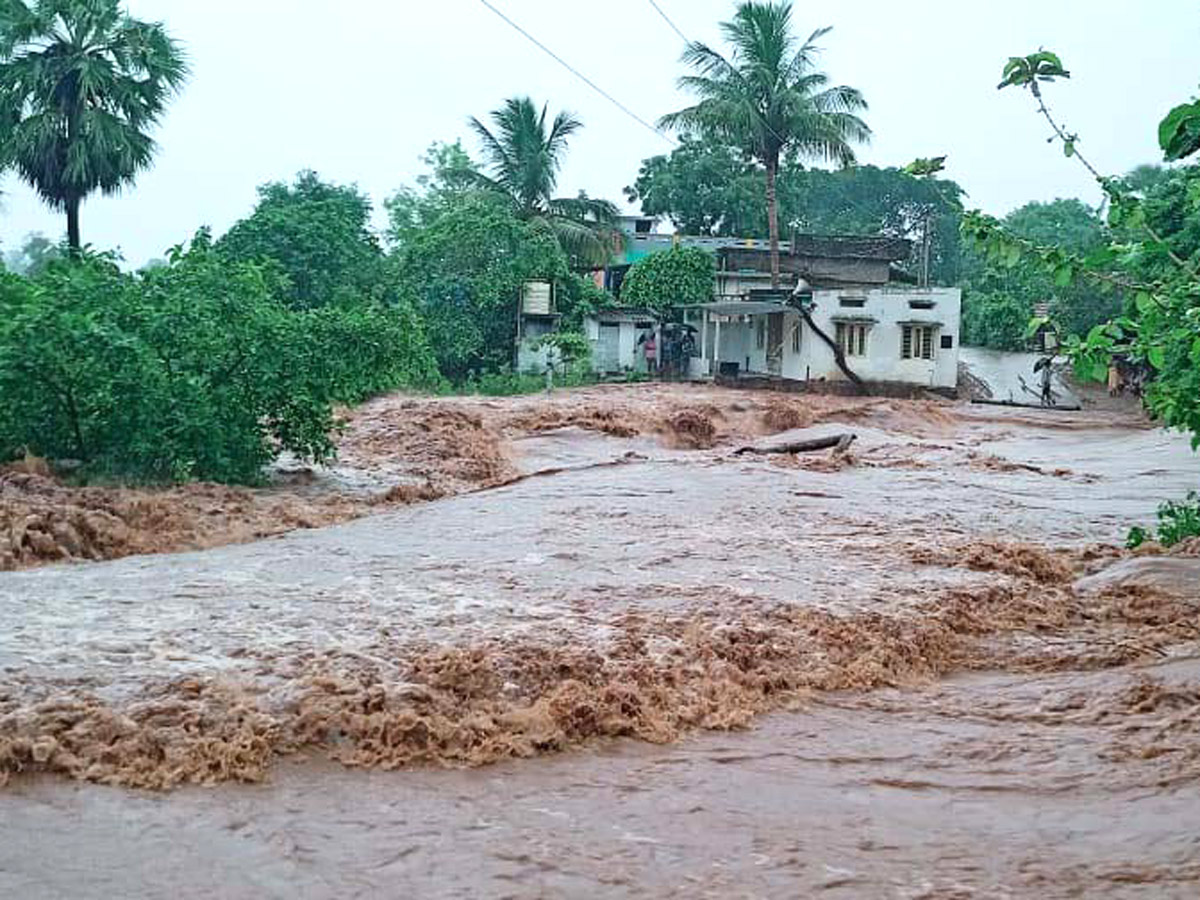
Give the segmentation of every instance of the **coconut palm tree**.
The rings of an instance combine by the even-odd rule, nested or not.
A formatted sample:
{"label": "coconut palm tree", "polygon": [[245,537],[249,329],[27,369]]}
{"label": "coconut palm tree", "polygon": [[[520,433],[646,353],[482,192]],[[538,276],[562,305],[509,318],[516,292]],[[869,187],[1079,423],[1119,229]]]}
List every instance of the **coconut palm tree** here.
{"label": "coconut palm tree", "polygon": [[53,209],[67,213],[69,247],[77,252],[81,245],[79,219],[81,201],[96,190],[110,195],[133,182],[137,174],[149,166],[156,147],[148,132],[160,118],[170,97],[183,85],[188,69],[183,52],[160,24],[137,21],[122,11],[118,0],[0,0],[0,168],[14,168]]}
{"label": "coconut palm tree", "polygon": [[697,104],[661,118],[661,127],[711,135],[750,154],[764,166],[770,242],[772,287],[779,287],[779,235],[776,180],[782,155],[790,151],[802,158],[848,166],[856,162],[852,144],[868,141],[872,132],[858,115],[868,107],[859,90],[844,86],[830,86],[828,75],[816,69],[817,41],[831,29],[821,28],[800,44],[792,33],[790,2],[743,2],[732,20],[720,25],[731,51],[728,57],[701,42],[692,42],[681,59],[695,73],[679,79],[680,87],[699,98]]}
{"label": "coconut palm tree", "polygon": [[583,126],[571,113],[560,112],[548,124],[548,108],[544,105],[540,111],[529,97],[509,99],[490,115],[492,129],[473,116],[469,122],[481,141],[487,171],[476,176],[482,186],[507,198],[518,217],[551,230],[567,254],[575,261],[590,264],[603,264],[610,257],[617,210],[614,204],[582,195],[574,198],[557,198],[553,196],[569,138]]}

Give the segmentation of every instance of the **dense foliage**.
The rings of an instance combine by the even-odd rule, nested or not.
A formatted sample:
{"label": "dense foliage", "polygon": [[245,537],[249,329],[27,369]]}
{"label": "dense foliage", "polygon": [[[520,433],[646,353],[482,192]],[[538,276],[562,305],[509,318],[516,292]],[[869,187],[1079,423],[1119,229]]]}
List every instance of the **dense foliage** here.
{"label": "dense foliage", "polygon": [[129,185],[154,157],[155,145],[149,133],[164,112],[168,100],[184,84],[188,68],[182,51],[159,24],[137,21],[121,10],[119,0],[3,0],[0,4],[0,170],[13,167],[53,209],[67,213],[68,243],[76,251],[81,245],[79,217],[81,201],[97,190],[110,195]]}
{"label": "dense foliage", "polygon": [[300,172],[294,184],[270,183],[259,188],[259,201],[251,215],[235,224],[217,244],[218,250],[233,261],[270,263],[275,272],[287,279],[281,290],[291,306],[298,309],[316,308],[336,301],[347,294],[378,296],[383,272],[383,255],[370,228],[371,202],[354,187],[325,184],[314,171]]}
{"label": "dense foliage", "polygon": [[[1027,324],[1042,304],[1063,334],[1084,335],[1121,311],[1121,297],[1086,282],[1057,283],[1053,273],[1037,266],[1010,266],[1005,258],[992,258],[969,247],[964,251],[961,274],[964,291],[963,342],[997,349],[1020,350],[1027,346]],[[1060,199],[1048,203],[1032,202],[1016,210],[1003,219],[1004,228],[1011,234],[1039,246],[1055,248],[1084,256],[1104,246],[1111,238],[1099,214],[1076,199]]]}
{"label": "dense foliage", "polygon": [[551,231],[517,217],[509,204],[487,192],[469,193],[447,205],[429,224],[406,239],[393,264],[396,278],[410,291],[432,338],[432,348],[443,375],[457,381],[473,372],[496,370],[511,364],[515,350],[516,326],[522,284],[532,280],[558,280],[568,278],[567,258]]}
{"label": "dense foliage", "polygon": [[713,298],[715,283],[715,259],[712,253],[698,248],[674,247],[669,250],[652,254],[638,261],[631,267],[622,284],[621,301],[626,305],[665,311],[675,307],[709,302]]}
{"label": "dense foliage", "polygon": [[[919,271],[920,249],[926,225],[930,230],[930,276],[934,283],[955,284],[960,276],[961,188],[949,179],[915,177],[901,169],[860,166],[837,170],[804,169],[794,157],[784,156],[780,161],[776,185],[779,225],[784,239],[794,233],[895,236],[914,240],[914,254],[903,266],[914,278]],[[684,234],[747,237],[758,237],[768,232],[767,202],[762,189],[763,167],[737,150],[716,140],[685,137],[673,152],[644,160],[635,183],[624,191],[629,201],[640,203],[643,214],[664,217]]]}
{"label": "dense foliage", "polygon": [[359,400],[372,391],[430,379],[433,373],[421,330],[408,309],[365,306],[298,313],[271,292],[272,281],[256,263],[229,263],[202,232],[188,250],[176,249],[168,265],[137,275],[123,274],[109,258],[89,256],[54,262],[32,281],[6,275],[0,287],[0,460],[26,454],[77,460],[85,472],[154,481],[200,478],[229,482],[253,482],[262,478],[262,467],[283,450],[319,462],[333,455],[334,404]]}

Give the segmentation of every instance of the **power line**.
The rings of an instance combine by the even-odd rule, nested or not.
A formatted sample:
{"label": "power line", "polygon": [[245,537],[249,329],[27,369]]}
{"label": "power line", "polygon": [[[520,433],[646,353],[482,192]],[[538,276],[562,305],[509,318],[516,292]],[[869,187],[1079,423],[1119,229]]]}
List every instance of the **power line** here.
{"label": "power line", "polygon": [[[666,23],[680,38],[684,43],[690,46],[692,42],[664,11],[656,0],[647,0],[651,6]],[[764,117],[763,123],[764,127],[778,140],[780,144],[786,146],[787,142],[778,133]]]}
{"label": "power line", "polygon": [[686,44],[692,43],[689,39],[664,11],[655,0],[647,0],[650,4],[668,25],[680,38]]}
{"label": "power line", "polygon": [[674,139],[641,117],[598,85],[515,22],[488,0],[479,0],[482,4],[515,30],[616,107],[637,122],[663,139],[674,145]]}

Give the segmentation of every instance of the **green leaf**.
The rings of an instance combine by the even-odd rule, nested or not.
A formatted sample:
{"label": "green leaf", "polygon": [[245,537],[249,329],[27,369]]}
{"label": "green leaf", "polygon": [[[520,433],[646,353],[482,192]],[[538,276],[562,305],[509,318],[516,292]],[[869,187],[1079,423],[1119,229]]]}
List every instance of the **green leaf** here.
{"label": "green leaf", "polygon": [[1196,153],[1200,148],[1200,101],[1179,105],[1170,111],[1159,125],[1159,142],[1167,161],[1176,161]]}
{"label": "green leaf", "polygon": [[1057,287],[1066,287],[1070,285],[1074,278],[1074,268],[1069,264],[1064,264],[1057,267],[1054,272],[1054,282]]}
{"label": "green leaf", "polygon": [[1025,330],[1025,338],[1028,339],[1035,337],[1039,330],[1048,324],[1050,320],[1045,316],[1038,316],[1030,319]]}
{"label": "green leaf", "polygon": [[1160,371],[1164,369],[1166,364],[1166,355],[1164,349],[1160,346],[1155,346],[1150,348],[1146,358],[1155,369]]}
{"label": "green leaf", "polygon": [[1076,151],[1075,146],[1075,140],[1067,140],[1064,144],[1064,154],[1068,159],[1074,156]]}
{"label": "green leaf", "polygon": [[1138,312],[1144,315],[1153,311],[1157,305],[1152,295],[1145,291],[1139,291],[1135,297],[1135,304]]}

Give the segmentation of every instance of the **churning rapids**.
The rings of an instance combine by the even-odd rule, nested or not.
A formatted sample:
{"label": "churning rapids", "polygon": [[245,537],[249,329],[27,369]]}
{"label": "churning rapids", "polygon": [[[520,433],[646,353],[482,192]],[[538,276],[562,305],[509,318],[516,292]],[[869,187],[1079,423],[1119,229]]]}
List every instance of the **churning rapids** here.
{"label": "churning rapids", "polygon": [[[1200,547],[1132,554],[1118,548],[1130,523],[1150,523],[1156,503],[1196,487],[1197,461],[1185,441],[1118,412],[1052,413],[929,402],[772,396],[716,389],[650,386],[590,390],[506,401],[381,399],[354,414],[338,470],[304,489],[353,499],[369,488],[404,500],[346,508],[347,523],[195,552],[47,566],[0,574],[0,897],[583,897],[1197,897],[1200,882]],[[849,454],[734,454],[739,447],[845,432],[858,435]]]}

